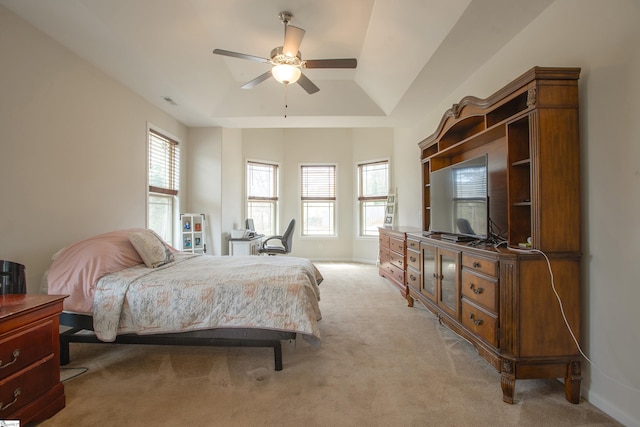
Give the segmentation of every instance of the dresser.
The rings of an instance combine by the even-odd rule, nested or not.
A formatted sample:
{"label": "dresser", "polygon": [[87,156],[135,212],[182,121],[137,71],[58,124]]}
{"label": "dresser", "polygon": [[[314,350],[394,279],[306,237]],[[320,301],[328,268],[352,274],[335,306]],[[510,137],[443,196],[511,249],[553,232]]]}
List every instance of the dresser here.
{"label": "dresser", "polygon": [[60,382],[59,317],[65,296],[47,295],[12,294],[0,296],[0,420],[20,420],[22,425],[47,419],[65,407],[64,385]]}
{"label": "dresser", "polygon": [[379,275],[384,277],[397,287],[404,298],[408,297],[408,291],[405,278],[407,269],[407,233],[418,232],[416,228],[398,227],[379,227]]}

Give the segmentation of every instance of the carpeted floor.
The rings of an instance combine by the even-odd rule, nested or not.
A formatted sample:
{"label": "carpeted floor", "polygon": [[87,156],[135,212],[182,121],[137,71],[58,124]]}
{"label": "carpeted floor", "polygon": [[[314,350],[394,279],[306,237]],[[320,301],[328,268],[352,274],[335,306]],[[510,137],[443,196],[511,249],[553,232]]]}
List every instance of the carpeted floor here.
{"label": "carpeted floor", "polygon": [[437,319],[419,303],[409,309],[397,289],[378,276],[376,267],[372,265],[341,263],[316,263],[326,280],[321,285],[322,347],[314,350],[303,340],[285,344],[283,350],[284,371],[274,372],[272,351],[268,349],[72,344],[70,368],[89,368],[86,372],[64,382],[68,406],[41,426],[84,426],[107,425],[130,426],[422,426],[614,426],[620,425],[587,402],[576,405],[566,402],[562,384],[555,380],[521,380],[516,383],[516,404],[503,403],[499,374],[479,356],[471,345],[438,323]]}

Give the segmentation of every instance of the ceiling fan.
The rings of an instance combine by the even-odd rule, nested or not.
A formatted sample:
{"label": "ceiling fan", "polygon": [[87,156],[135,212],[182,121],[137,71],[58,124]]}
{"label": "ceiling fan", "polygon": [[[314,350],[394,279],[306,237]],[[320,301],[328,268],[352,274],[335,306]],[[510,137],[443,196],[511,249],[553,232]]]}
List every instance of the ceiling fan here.
{"label": "ceiling fan", "polygon": [[356,58],[303,60],[299,48],[305,33],[303,29],[289,25],[293,17],[290,12],[284,11],[277,16],[284,23],[284,41],[283,46],[276,47],[271,51],[270,59],[216,48],[212,53],[216,54],[272,64],[273,68],[243,85],[242,89],[250,89],[272,76],[279,82],[286,85],[297,82],[307,93],[312,94],[319,91],[318,87],[302,73],[302,69],[325,68],[356,68],[357,62]]}

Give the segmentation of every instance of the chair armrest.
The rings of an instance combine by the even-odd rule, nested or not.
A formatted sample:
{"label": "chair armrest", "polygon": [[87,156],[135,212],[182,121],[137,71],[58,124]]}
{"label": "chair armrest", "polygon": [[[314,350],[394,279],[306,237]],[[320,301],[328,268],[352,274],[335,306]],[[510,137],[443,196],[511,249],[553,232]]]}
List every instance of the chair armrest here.
{"label": "chair armrest", "polygon": [[283,236],[278,235],[276,236],[271,236],[264,240],[263,239],[262,246],[265,247],[267,242],[270,240],[278,240],[281,242],[282,242]]}

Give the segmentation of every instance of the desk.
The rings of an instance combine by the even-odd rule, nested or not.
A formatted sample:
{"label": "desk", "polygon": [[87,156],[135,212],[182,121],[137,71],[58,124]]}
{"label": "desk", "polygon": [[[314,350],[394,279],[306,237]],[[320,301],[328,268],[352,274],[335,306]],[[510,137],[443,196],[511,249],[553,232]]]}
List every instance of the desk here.
{"label": "desk", "polygon": [[240,256],[259,255],[259,250],[262,244],[263,235],[258,235],[250,238],[234,239],[229,239],[229,256]]}

